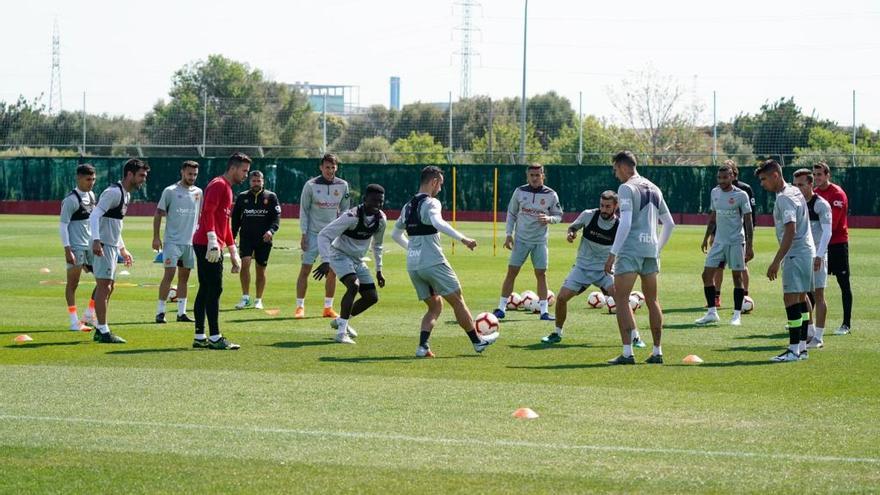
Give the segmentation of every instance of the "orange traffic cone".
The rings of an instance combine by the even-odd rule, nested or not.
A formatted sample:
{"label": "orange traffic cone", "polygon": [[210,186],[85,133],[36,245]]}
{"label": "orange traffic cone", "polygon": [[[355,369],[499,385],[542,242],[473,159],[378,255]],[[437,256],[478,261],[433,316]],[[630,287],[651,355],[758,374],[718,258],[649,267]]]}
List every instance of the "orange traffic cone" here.
{"label": "orange traffic cone", "polygon": [[29,342],[34,340],[29,336],[25,334],[15,336],[14,341],[19,344]]}
{"label": "orange traffic cone", "polygon": [[514,417],[520,419],[535,419],[539,417],[539,416],[536,412],[529,408],[524,407],[516,410],[512,415]]}
{"label": "orange traffic cone", "polygon": [[686,364],[700,364],[704,362],[699,356],[691,354],[692,355],[687,355],[683,360],[682,362]]}

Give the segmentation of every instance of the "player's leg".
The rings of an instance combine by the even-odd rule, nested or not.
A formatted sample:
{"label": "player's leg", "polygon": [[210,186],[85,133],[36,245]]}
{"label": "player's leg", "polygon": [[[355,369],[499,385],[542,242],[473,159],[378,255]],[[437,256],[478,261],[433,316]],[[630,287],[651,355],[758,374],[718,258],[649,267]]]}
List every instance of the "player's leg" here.
{"label": "player's leg", "polygon": [[167,322],[165,315],[166,311],[166,303],[170,289],[171,284],[174,278],[177,268],[173,264],[169,267],[167,264],[163,271],[163,277],[159,285],[155,322],[159,324],[163,324]]}
{"label": "player's leg", "polygon": [[266,271],[270,254],[272,249],[272,244],[261,241],[258,245],[254,258],[255,262],[255,284],[256,298],[253,305],[257,309],[263,309],[263,305],[262,300],[266,284]]}
{"label": "player's leg", "polygon": [[75,294],[79,284],[82,270],[82,266],[68,265],[66,277],[65,298],[67,303],[69,316],[70,330],[75,331],[87,331],[90,329],[85,326],[79,318],[76,303],[76,299]]}
{"label": "player's leg", "polygon": [[732,274],[734,286],[733,294],[734,308],[733,315],[730,323],[734,326],[738,326],[741,325],[741,316],[743,303],[745,296],[745,292],[743,287],[745,270],[733,270]]}
{"label": "player's leg", "polygon": [[545,243],[531,247],[530,253],[532,264],[534,268],[537,285],[537,291],[539,299],[539,307],[540,319],[546,321],[553,321],[554,317],[549,314],[548,289],[546,278],[546,273],[549,263],[549,256],[548,247]]}
{"label": "player's leg", "polygon": [[661,346],[662,336],[663,317],[662,310],[659,300],[659,292],[657,272],[641,275],[641,284],[642,290],[645,296],[645,301],[649,314],[649,322],[652,335],[653,345],[652,356],[656,356],[660,359],[651,360],[647,361],[657,364],[662,364],[662,350]]}
{"label": "player's leg", "polygon": [[337,325],[337,333],[335,338],[336,342],[350,344],[355,343],[347,333],[348,322],[352,315],[352,308],[360,287],[356,274],[353,271],[344,275],[340,279],[346,289],[341,301],[341,312],[340,317],[334,320]]}
{"label": "player's leg", "polygon": [[359,291],[360,297],[354,303],[351,310],[351,317],[357,316],[378,302],[379,298],[375,281],[367,266],[361,261],[355,268],[356,272],[356,276],[359,283]]}
{"label": "player's leg", "polygon": [[707,310],[706,314],[694,322],[701,325],[718,322],[720,318],[718,315],[716,303],[716,290],[718,278],[718,274],[724,270],[719,269],[715,266],[711,266],[718,264],[709,257],[707,257],[706,264],[702,273],[702,277],[704,294]]}
{"label": "player's leg", "polygon": [[242,294],[240,301],[235,306],[236,309],[243,309],[251,305],[249,290],[250,290],[250,283],[251,279],[250,274],[250,269],[252,264],[253,258],[252,256],[245,256],[241,258],[240,282]]}
{"label": "player's leg", "polygon": [[421,321],[419,343],[416,355],[418,357],[435,357],[430,348],[429,340],[433,329],[441,313],[443,304],[440,295],[433,294],[423,299],[427,307],[427,310]]}
{"label": "player's leg", "polygon": [[[555,328],[552,333],[542,338],[541,342],[547,344],[552,344],[561,342],[564,330],[564,326],[567,319],[567,303],[579,293],[571,289],[564,284],[559,290],[559,294],[557,296],[555,322]],[[582,286],[580,292],[583,292],[584,286]]]}
{"label": "player's leg", "polygon": [[518,266],[514,265],[509,265],[501,288],[501,294],[498,307],[492,313],[501,320],[506,316],[506,307],[508,298],[513,291],[515,281],[521,269],[521,265]]}
{"label": "player's leg", "polygon": [[336,288],[337,278],[336,274],[332,269],[325,278],[325,293],[324,306],[322,316],[326,318],[337,318],[340,316],[332,308]]}
{"label": "player's leg", "polygon": [[108,306],[113,291],[117,265],[118,249],[114,246],[103,245],[103,256],[95,256],[94,263],[94,271],[96,278],[96,287],[95,296],[97,327],[93,339],[101,343],[125,343],[125,340],[113,334],[110,330],[108,323]]}
{"label": "player's leg", "polygon": [[295,318],[305,318],[304,303],[307,291],[308,281],[313,266],[310,262],[309,264],[303,263],[301,266],[297,279],[296,290],[296,307],[294,315]]}
{"label": "player's leg", "polygon": [[714,274],[713,283],[715,290],[715,302],[714,306],[718,309],[720,309],[721,303],[722,284],[723,284],[725,264],[723,261],[719,267],[720,269]]}
{"label": "player's leg", "polygon": [[255,266],[255,282],[256,300],[259,301],[262,299],[264,293],[267,280],[266,276],[266,272],[267,266],[257,263]]}
{"label": "player's leg", "polygon": [[808,348],[820,348],[824,346],[824,331],[827,315],[827,304],[825,298],[825,289],[822,287],[815,287],[812,300],[815,316],[812,337],[808,343]]}
{"label": "player's leg", "polygon": [[193,322],[195,321],[186,314],[188,290],[188,282],[191,272],[191,268],[182,267],[178,267],[177,272],[178,281],[177,286],[177,322]]}
{"label": "player's leg", "polygon": [[[619,301],[617,305],[616,318],[621,339],[623,346],[623,352],[622,357],[632,359],[632,330],[636,328],[632,311],[627,302],[638,275],[635,271],[615,274],[614,279],[614,297],[615,301]],[[648,293],[645,291],[646,301]]]}

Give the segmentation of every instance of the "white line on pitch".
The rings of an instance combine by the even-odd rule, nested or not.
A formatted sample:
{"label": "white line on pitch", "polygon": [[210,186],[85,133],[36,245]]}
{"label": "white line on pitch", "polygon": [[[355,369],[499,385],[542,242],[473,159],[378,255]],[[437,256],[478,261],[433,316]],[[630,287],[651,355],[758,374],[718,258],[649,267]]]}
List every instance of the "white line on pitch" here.
{"label": "white line on pitch", "polygon": [[802,461],[880,464],[880,458],[771,453],[664,448],[545,443],[514,440],[500,440],[462,439],[438,437],[423,437],[385,433],[313,430],[259,427],[242,427],[208,424],[172,423],[68,417],[56,417],[0,414],[0,420],[15,421],[32,421],[129,426],[199,430],[224,430],[234,432],[263,433],[323,437],[347,438],[365,440],[379,440],[404,442],[458,445],[471,445],[489,447],[510,447],[537,448],[551,450],[575,450],[605,452],[622,452],[656,454],[673,454],[695,456],[795,460]]}

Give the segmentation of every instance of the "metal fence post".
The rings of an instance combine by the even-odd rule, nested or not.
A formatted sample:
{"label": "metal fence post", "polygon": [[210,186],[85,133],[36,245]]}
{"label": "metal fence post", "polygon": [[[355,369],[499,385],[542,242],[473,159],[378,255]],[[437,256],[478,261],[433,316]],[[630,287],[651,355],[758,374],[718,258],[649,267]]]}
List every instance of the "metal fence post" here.
{"label": "metal fence post", "polygon": [[86,151],[87,124],[86,117],[86,93],[84,90],[83,95],[82,120],[82,148],[81,155],[85,155]]}
{"label": "metal fence post", "polygon": [[582,165],[583,157],[583,123],[582,100],[582,90],[579,93],[579,121],[578,130],[579,134],[578,139],[578,150],[577,161],[578,165]]}
{"label": "metal fence post", "polygon": [[717,165],[717,108],[716,91],[713,90],[713,148],[712,161],[713,165]]}
{"label": "metal fence post", "polygon": [[854,167],[857,166],[857,138],[856,115],[856,93],[854,89],[852,93],[853,98],[852,103],[853,118],[852,125],[852,164]]}
{"label": "metal fence post", "polygon": [[452,91],[449,91],[449,101],[448,110],[449,114],[448,123],[448,148],[451,161],[453,150],[453,136],[452,103]]}
{"label": "metal fence post", "polygon": [[322,154],[327,154],[327,96],[326,89],[323,95],[322,112]]}
{"label": "metal fence post", "polygon": [[206,156],[206,146],[207,124],[207,104],[208,106],[207,97],[207,88],[203,88],[203,123],[202,142],[201,151],[200,155],[203,157]]}

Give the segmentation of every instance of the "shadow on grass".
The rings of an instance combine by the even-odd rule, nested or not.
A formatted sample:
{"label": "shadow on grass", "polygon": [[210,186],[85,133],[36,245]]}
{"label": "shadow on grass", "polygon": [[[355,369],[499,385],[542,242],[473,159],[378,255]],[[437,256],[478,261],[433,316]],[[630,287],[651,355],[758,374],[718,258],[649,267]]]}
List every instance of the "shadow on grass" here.
{"label": "shadow on grass", "polygon": [[720,352],[738,352],[742,351],[749,352],[765,352],[780,351],[780,345],[773,345],[771,346],[742,346],[732,347],[724,349],[715,349],[715,351]]}
{"label": "shadow on grass", "polygon": [[555,370],[578,369],[604,368],[614,366],[605,362],[601,362],[597,363],[588,363],[566,364],[532,366],[507,366],[508,369],[541,370]]}
{"label": "shadow on grass", "polygon": [[108,354],[130,355],[143,354],[183,352],[194,350],[190,348],[163,348],[161,349],[136,349],[122,350],[110,351],[106,353]]}
{"label": "shadow on grass", "polygon": [[701,325],[693,323],[666,324],[664,322],[663,328],[664,330],[671,329],[683,329],[706,328],[717,328],[719,325]]}
{"label": "shadow on grass", "polygon": [[371,356],[349,357],[342,357],[328,356],[320,357],[319,361],[324,362],[347,363],[361,363],[384,362],[396,362],[417,361],[447,359],[474,358],[479,358],[481,355],[459,355],[455,356],[439,356],[429,359],[412,356]]}
{"label": "shadow on grass", "polygon": [[290,317],[277,317],[255,318],[248,318],[236,319],[226,320],[230,323],[239,323],[260,322],[283,321],[296,320],[292,316]]}
{"label": "shadow on grass", "polygon": [[[754,361],[740,361],[742,360],[727,362],[721,362],[703,363],[698,365],[679,363],[681,364],[668,364],[663,366],[680,367],[708,368],[723,367],[750,366],[758,366],[779,364],[768,360]],[[778,350],[778,347],[774,348]]]}
{"label": "shadow on grass", "polygon": [[755,334],[743,336],[733,337],[736,339],[781,339],[790,337],[788,333],[779,333],[775,334]]}
{"label": "shadow on grass", "polygon": [[88,341],[74,341],[72,342],[50,342],[46,343],[32,342],[21,344],[11,344],[4,347],[15,349],[38,348],[44,347],[65,346],[70,346],[82,344]]}
{"label": "shadow on grass", "polygon": [[508,345],[507,347],[514,349],[535,350],[565,349],[572,348],[583,348],[587,349],[606,348],[616,348],[620,346],[602,345],[604,346],[591,345],[587,343],[575,344],[564,344],[560,343],[554,344],[546,344],[538,342],[540,343],[521,345]]}
{"label": "shadow on grass", "polygon": [[689,308],[663,308],[663,314],[680,313],[697,313],[705,311],[706,308],[702,307],[693,307]]}
{"label": "shadow on grass", "polygon": [[[18,330],[0,331],[0,335],[13,334],[51,333],[60,333],[58,334],[67,333],[76,333],[69,330],[63,330],[45,329],[43,330]],[[87,333],[86,331],[82,333]]]}
{"label": "shadow on grass", "polygon": [[298,341],[278,342],[268,345],[269,347],[273,347],[293,349],[297,348],[317,346],[332,345],[337,343],[331,339],[330,340],[310,341]]}

